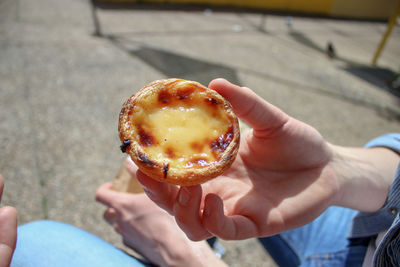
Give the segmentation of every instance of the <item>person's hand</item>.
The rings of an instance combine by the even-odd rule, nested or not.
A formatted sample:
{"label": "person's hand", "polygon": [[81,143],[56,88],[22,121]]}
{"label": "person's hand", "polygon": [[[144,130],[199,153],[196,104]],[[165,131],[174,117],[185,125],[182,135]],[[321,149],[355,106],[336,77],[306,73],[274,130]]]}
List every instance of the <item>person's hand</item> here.
{"label": "person's hand", "polygon": [[237,116],[247,122],[253,129],[241,138],[241,143],[237,158],[231,168],[223,175],[200,186],[180,187],[156,181],[139,171],[138,179],[151,199],[175,217],[178,224],[192,240],[202,240],[214,235],[224,239],[242,239],[253,237],[269,236],[310,222],[334,202],[339,188],[338,181],[328,166],[332,156],[330,147],[315,129],[287,115],[261,98],[248,88],[236,86],[223,79],[216,79],[210,83],[209,88],[216,90],[231,103]]}
{"label": "person's hand", "polygon": [[328,144],[314,128],[289,116],[260,97],[248,88],[236,86],[223,79],[216,79],[210,83],[209,88],[216,90],[231,103],[237,116],[245,121],[254,129],[241,136],[241,144],[236,160],[228,171],[221,176],[209,181],[200,186],[180,187],[157,181],[138,171],[138,180],[143,186],[146,193],[154,202],[174,216],[177,222],[191,240],[202,240],[214,235],[224,239],[241,239],[268,236],[307,224],[317,217],[331,205],[336,205],[371,212],[378,210],[384,204],[399,161],[399,154],[382,147],[369,149],[361,148],[346,148]]}
{"label": "person's hand", "polygon": [[[15,249],[17,233],[17,213],[14,207],[5,206],[0,208],[0,267],[4,267],[9,266],[12,258],[13,253]],[[0,203],[4,187],[4,178],[0,173]]]}
{"label": "person's hand", "polygon": [[[113,183],[106,183],[99,187],[96,194],[96,200],[104,204],[108,207],[104,214],[105,220],[122,236],[124,244],[132,248],[152,262],[160,266],[225,266],[223,262],[218,259],[205,241],[201,242],[191,242],[176,224],[173,217],[163,210],[158,207],[144,194],[134,194],[117,192],[111,189]],[[125,165],[135,180],[137,168],[131,160],[127,160]]]}

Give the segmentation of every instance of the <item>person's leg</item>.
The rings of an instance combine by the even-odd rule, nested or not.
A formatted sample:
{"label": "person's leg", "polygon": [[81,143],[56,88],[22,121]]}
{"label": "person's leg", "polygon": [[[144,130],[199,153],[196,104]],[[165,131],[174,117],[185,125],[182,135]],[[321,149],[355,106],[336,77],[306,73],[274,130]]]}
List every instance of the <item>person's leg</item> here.
{"label": "person's leg", "polygon": [[321,263],[321,261],[330,262],[328,266],[344,266],[351,256],[353,261],[361,262],[365,253],[365,247],[355,248],[348,248],[349,243],[346,237],[348,233],[351,222],[357,211],[354,210],[338,207],[331,207],[314,221],[302,227],[288,231],[272,237],[261,238],[260,241],[277,263],[281,266],[313,266],[313,264]]}
{"label": "person's leg", "polygon": [[56,266],[60,267],[67,266],[73,266],[77,267],[82,266],[145,266],[141,262],[94,235],[73,226],[53,221],[38,221],[23,225],[18,228],[17,244],[15,252],[12,260],[11,267],[15,267],[22,266],[26,267],[31,266],[39,266],[43,267],[52,266]]}
{"label": "person's leg", "polygon": [[280,234],[269,237],[259,238],[259,240],[264,247],[277,264],[279,266],[288,266],[286,267],[299,266],[300,264],[300,259],[296,251],[294,251],[292,247],[282,238]]}

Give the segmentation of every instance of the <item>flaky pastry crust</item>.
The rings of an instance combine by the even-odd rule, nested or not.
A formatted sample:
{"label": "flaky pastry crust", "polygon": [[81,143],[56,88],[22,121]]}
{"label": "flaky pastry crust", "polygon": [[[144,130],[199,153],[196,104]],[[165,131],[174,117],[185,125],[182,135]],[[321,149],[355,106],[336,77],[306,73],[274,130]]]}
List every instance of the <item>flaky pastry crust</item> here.
{"label": "flaky pastry crust", "polygon": [[[121,150],[129,154],[140,170],[152,178],[161,181],[173,184],[186,186],[200,184],[220,175],[229,168],[235,159],[240,144],[240,133],[238,121],[229,102],[216,92],[196,82],[173,78],[154,81],[145,86],[123,104],[119,117],[119,136],[122,143]],[[154,118],[171,118],[161,112],[168,114],[180,114],[166,121]],[[202,123],[195,126],[196,118],[189,117],[192,113],[199,117],[198,121]],[[183,134],[181,125],[191,125]],[[176,138],[172,135],[178,131],[183,138]],[[198,135],[203,130],[206,136]],[[178,141],[187,139],[189,143]],[[193,154],[181,151],[193,151]],[[182,117],[184,122],[177,121]],[[199,140],[191,140],[197,136]],[[179,146],[188,146],[187,148]]]}

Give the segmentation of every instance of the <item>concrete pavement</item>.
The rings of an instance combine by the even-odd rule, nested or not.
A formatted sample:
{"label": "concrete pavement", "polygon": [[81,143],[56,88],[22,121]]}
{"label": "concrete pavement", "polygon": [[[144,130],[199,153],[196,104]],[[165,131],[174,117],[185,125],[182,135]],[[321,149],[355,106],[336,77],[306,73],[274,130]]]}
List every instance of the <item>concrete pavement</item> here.
{"label": "concrete pavement", "polygon": [[[289,27],[285,16],[248,13],[200,11],[98,10],[104,37],[93,36],[94,30],[90,7],[87,1],[3,0],[0,4],[0,170],[7,180],[3,203],[18,208],[20,225],[33,220],[49,219],[70,223],[89,231],[121,247],[119,236],[102,219],[104,207],[94,201],[94,193],[100,184],[113,179],[124,157],[120,152],[117,131],[118,113],[124,100],[151,80],[169,77],[178,77],[195,80],[207,84],[212,78],[223,77],[254,90],[264,98],[293,116],[314,126],[331,142],[343,145],[362,145],[370,139],[381,134],[399,130],[400,120],[399,91],[390,90],[387,83],[400,68],[400,28],[396,27],[379,61],[377,69],[370,67],[369,63],[386,27],[386,23],[335,20],[319,18],[294,17]],[[223,242],[228,249],[225,259],[231,266],[265,266],[272,263],[255,239],[241,242]],[[324,53],[328,42],[333,42],[337,59],[331,59]]]}

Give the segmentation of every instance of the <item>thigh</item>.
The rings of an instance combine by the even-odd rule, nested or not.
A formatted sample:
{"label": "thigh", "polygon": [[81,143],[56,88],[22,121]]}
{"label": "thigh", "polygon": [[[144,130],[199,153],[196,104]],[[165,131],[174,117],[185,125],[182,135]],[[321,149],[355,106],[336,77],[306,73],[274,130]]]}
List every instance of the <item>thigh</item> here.
{"label": "thigh", "polygon": [[141,262],[101,239],[87,232],[73,226],[52,221],[37,221],[18,227],[17,246],[12,260],[11,267],[24,266],[40,266],[44,267],[49,266],[124,266],[144,266]]}
{"label": "thigh", "polygon": [[[285,232],[276,236],[260,239],[261,242],[278,264],[285,264],[285,266],[297,266],[301,265],[308,266],[314,266],[310,263],[314,262],[318,267],[318,262],[329,259],[331,261],[342,261],[342,266],[344,266],[343,262],[348,256],[353,254],[348,251],[348,243],[347,236],[353,217],[356,215],[357,211],[345,208],[337,207],[331,207],[312,222],[302,227]],[[334,264],[329,266],[335,266]]]}
{"label": "thigh", "polygon": [[319,266],[334,267],[362,267],[365,256],[367,250],[367,246],[349,246],[338,251],[334,251],[326,253],[319,253],[313,254],[309,256],[301,263],[300,267],[315,267]]}

